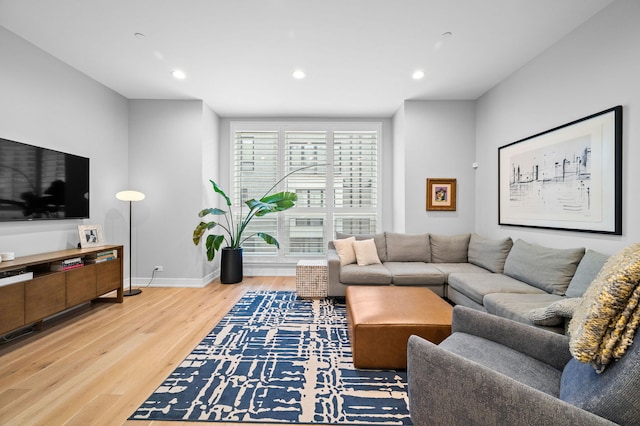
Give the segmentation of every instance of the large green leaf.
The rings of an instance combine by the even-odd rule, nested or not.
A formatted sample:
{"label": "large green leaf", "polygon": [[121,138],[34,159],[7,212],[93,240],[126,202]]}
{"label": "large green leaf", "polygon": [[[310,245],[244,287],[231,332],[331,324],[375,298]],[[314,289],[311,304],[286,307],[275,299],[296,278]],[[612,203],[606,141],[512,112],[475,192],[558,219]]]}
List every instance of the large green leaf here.
{"label": "large green leaf", "polygon": [[211,229],[218,225],[217,224],[216,222],[200,222],[196,227],[193,232],[193,241],[195,245],[199,244],[202,237],[206,231]]}
{"label": "large green leaf", "polygon": [[279,249],[280,247],[279,242],[272,236],[268,234],[264,233],[256,233],[255,235],[259,237],[264,240],[267,244],[274,245]]}
{"label": "large green leaf", "polygon": [[201,218],[209,214],[216,215],[223,215],[227,213],[226,211],[216,208],[208,208],[201,210],[198,215]]}
{"label": "large green leaf", "polygon": [[224,240],[224,235],[217,235],[211,234],[207,236],[206,243],[206,249],[207,257],[208,261],[213,261],[216,251],[218,251],[221,245]]}
{"label": "large green leaf", "polygon": [[225,198],[227,207],[228,206],[231,206],[232,204],[230,199],[222,189],[212,180],[210,180],[211,183],[215,192],[219,194]]}
{"label": "large green leaf", "polygon": [[260,217],[270,213],[283,211],[291,208],[295,206],[295,201],[297,201],[297,194],[290,192],[281,192],[264,197],[260,200],[251,199],[246,202],[247,206],[256,212],[256,216]]}

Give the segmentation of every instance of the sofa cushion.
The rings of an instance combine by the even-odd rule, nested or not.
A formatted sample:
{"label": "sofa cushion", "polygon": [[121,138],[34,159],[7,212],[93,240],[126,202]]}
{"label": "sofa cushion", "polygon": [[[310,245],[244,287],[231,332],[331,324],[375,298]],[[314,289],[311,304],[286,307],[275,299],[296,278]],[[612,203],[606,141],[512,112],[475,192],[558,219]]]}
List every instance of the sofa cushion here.
{"label": "sofa cushion", "polygon": [[353,247],[353,243],[355,240],[354,236],[346,238],[332,241],[339,258],[341,266],[350,264],[355,263],[357,259],[355,251]]}
{"label": "sofa cushion", "polygon": [[500,273],[504,272],[504,265],[507,257],[513,245],[513,240],[509,237],[502,239],[489,239],[474,233],[472,234],[469,242],[468,257],[469,263],[485,268],[491,272]]}
{"label": "sofa cushion", "polygon": [[514,244],[507,257],[504,268],[504,274],[553,294],[564,295],[577,267],[585,252],[584,248],[566,249],[556,249],[528,243],[519,239]]}
{"label": "sofa cushion", "polygon": [[588,249],[578,265],[575,273],[571,280],[566,292],[566,296],[572,298],[581,297],[589,286],[593,281],[610,256]]}
{"label": "sofa cushion", "polygon": [[477,303],[483,304],[483,299],[487,294],[498,293],[544,294],[545,292],[542,290],[502,274],[490,273],[453,273],[448,276],[448,285]]}
{"label": "sofa cushion", "polygon": [[429,238],[429,234],[412,234],[396,233],[386,232],[386,246],[387,254],[386,261],[393,262],[431,262],[431,255]]}
{"label": "sofa cushion", "polygon": [[445,275],[431,264],[420,262],[385,262],[384,265],[390,272],[392,276],[392,283],[396,285],[430,285],[445,284]]}
{"label": "sofa cushion", "polygon": [[376,264],[380,264],[381,262],[378,256],[376,247],[373,239],[367,239],[369,240],[353,241],[353,248],[355,252],[358,266],[364,266]]}
{"label": "sofa cushion", "polygon": [[384,233],[363,235],[357,235],[347,234],[336,232],[336,239],[343,239],[352,236],[354,236],[357,241],[365,240],[373,238],[375,243],[378,254],[379,259],[383,262],[387,260],[386,255],[386,242]]}
{"label": "sofa cushion", "polygon": [[446,280],[450,273],[489,273],[489,271],[485,269],[475,265],[468,263],[432,263],[433,266],[444,274]]}
{"label": "sofa cushion", "polygon": [[464,263],[468,262],[468,253],[470,234],[464,234],[451,236],[430,234],[431,258],[431,262],[436,263]]}
{"label": "sofa cushion", "polygon": [[[529,316],[530,311],[539,308],[545,308],[553,303],[565,298],[562,296],[545,293],[539,294],[492,293],[484,296],[484,305],[489,313],[517,321],[525,324],[534,325],[534,323]],[[562,326],[558,331],[564,331],[564,326]]]}
{"label": "sofa cushion", "polygon": [[381,264],[377,264],[365,266],[359,266],[356,264],[351,264],[340,267],[340,282],[344,284],[357,284],[380,285],[390,285],[392,277],[388,269]]}

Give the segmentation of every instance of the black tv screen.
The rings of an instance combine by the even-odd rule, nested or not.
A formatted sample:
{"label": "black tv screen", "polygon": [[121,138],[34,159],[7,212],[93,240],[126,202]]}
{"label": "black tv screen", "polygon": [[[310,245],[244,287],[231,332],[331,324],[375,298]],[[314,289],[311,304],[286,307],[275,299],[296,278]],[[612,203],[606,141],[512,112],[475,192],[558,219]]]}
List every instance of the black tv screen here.
{"label": "black tv screen", "polygon": [[0,221],[41,220],[89,218],[89,159],[79,156],[0,138]]}

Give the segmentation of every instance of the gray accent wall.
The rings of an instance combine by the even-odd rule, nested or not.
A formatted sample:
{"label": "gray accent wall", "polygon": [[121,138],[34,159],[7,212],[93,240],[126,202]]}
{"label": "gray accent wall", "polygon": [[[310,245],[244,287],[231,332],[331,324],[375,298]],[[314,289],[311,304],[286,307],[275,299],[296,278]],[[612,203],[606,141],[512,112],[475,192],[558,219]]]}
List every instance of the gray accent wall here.
{"label": "gray accent wall", "polygon": [[[637,186],[640,181],[640,82],[640,2],[633,0],[617,0],[545,52],[499,84],[479,99],[476,108],[476,152],[479,165],[476,176],[476,200],[484,200],[475,204],[476,218],[475,229],[480,234],[498,237],[510,236],[532,242],[558,248],[585,246],[611,255],[629,244],[640,241],[640,222],[636,219],[640,210],[640,193]],[[623,236],[616,236],[498,226],[498,147],[615,106],[623,105]]]}
{"label": "gray accent wall", "polygon": [[117,192],[127,188],[128,180],[128,104],[125,98],[65,64],[0,26],[0,137],[79,155],[90,158],[90,219],[0,223],[0,252],[11,251],[20,256],[75,247],[79,241],[77,225],[101,224],[106,242],[123,245],[127,239],[128,208],[114,197]]}

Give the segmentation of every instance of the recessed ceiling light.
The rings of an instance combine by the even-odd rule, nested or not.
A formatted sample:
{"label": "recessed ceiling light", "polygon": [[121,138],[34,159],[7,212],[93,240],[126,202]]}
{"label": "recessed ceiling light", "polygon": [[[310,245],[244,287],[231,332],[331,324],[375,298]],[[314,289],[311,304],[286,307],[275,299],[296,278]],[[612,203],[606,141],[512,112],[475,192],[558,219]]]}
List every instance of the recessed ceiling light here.
{"label": "recessed ceiling light", "polygon": [[171,72],[172,76],[177,79],[181,80],[186,78],[186,74],[181,70],[177,69]]}
{"label": "recessed ceiling light", "polygon": [[138,32],[137,31],[134,35],[135,37],[139,39],[143,39],[145,38],[145,34]]}
{"label": "recessed ceiling light", "polygon": [[306,75],[302,70],[295,70],[292,74],[293,78],[298,79],[303,79],[307,76]]}
{"label": "recessed ceiling light", "polygon": [[416,70],[412,75],[412,78],[416,80],[422,79],[425,75],[424,71],[420,70]]}

